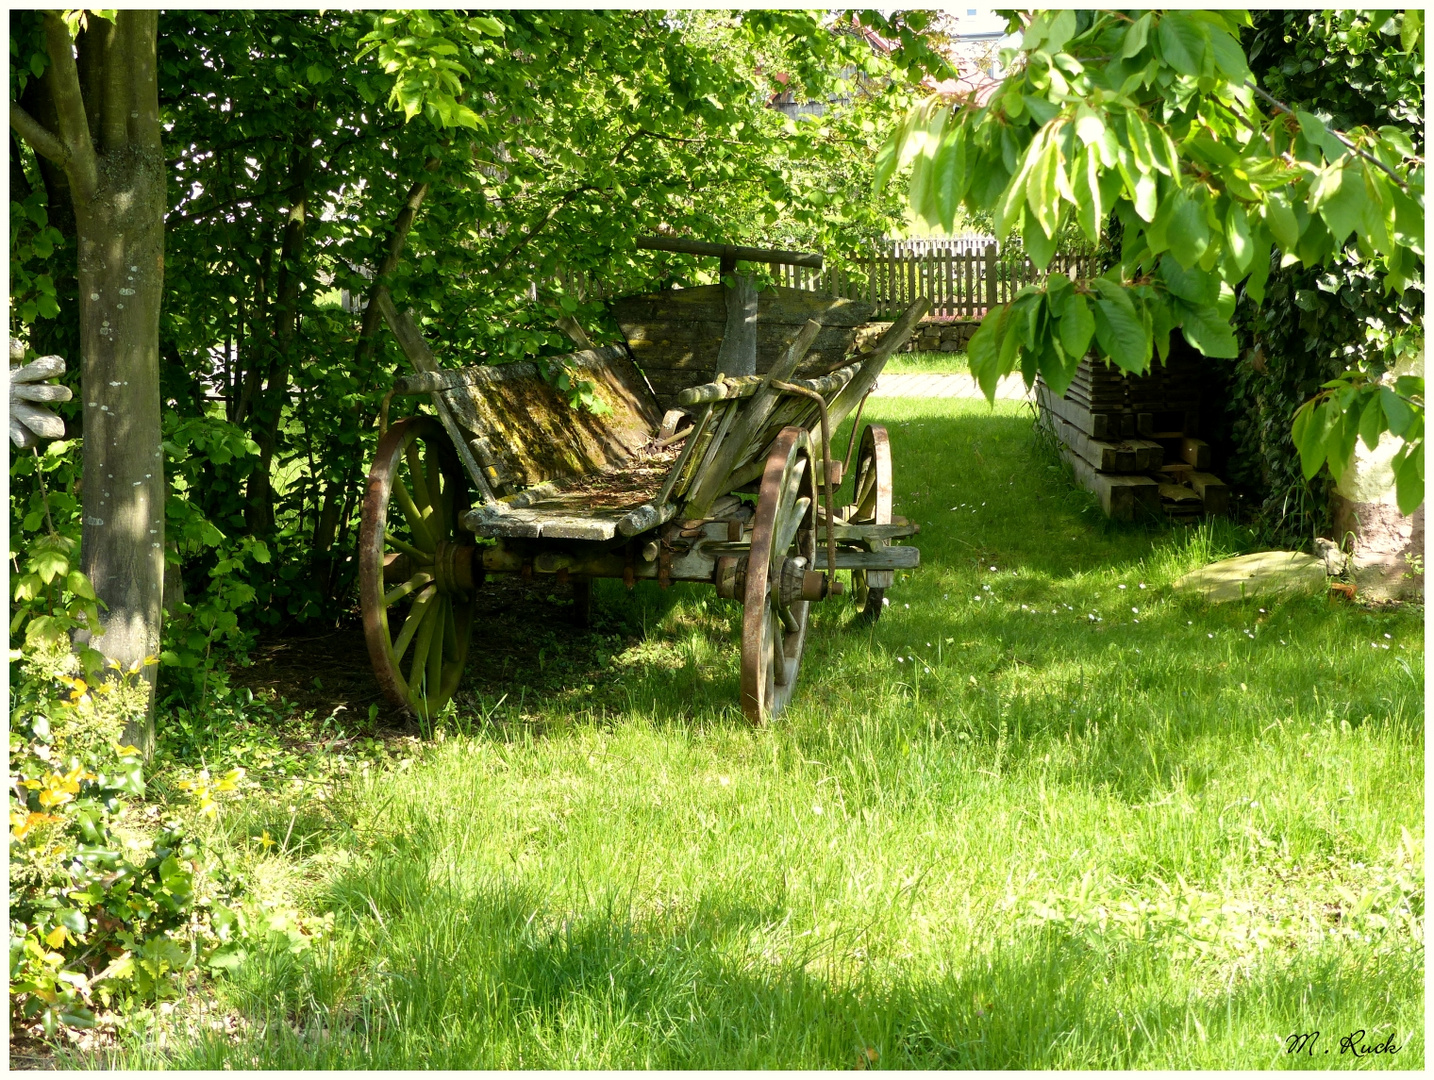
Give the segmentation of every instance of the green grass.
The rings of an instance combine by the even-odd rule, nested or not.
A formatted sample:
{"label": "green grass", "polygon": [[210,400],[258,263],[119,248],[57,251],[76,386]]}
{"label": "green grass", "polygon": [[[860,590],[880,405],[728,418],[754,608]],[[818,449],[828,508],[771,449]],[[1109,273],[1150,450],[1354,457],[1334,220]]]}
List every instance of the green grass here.
{"label": "green grass", "polygon": [[921,374],[966,373],[970,370],[967,353],[919,352],[896,354],[890,358],[884,370],[891,373],[900,374],[917,373]]}
{"label": "green grass", "polygon": [[[444,737],[409,766],[372,775],[315,802],[284,795],[227,805],[213,840],[252,874],[257,895],[333,921],[303,954],[276,943],[218,987],[218,1006],[242,1020],[233,1038],[176,1026],[165,1041],[131,1035],[117,1064],[195,1068],[853,1068],[1104,1068],[1423,1067],[1423,636],[1420,610],[1368,610],[1312,596],[1207,607],[1169,587],[1180,573],[1244,545],[1233,525],[1188,529],[1106,523],[1034,444],[1026,410],[980,402],[873,400],[867,414],[891,428],[899,511],[921,522],[922,568],[901,577],[876,628],[859,629],[840,601],[817,609],[793,706],[765,730],[751,730],[737,706],[737,607],[696,586],[634,591],[602,581],[597,598],[616,620],[645,630],[610,655],[598,634],[590,669],[557,686],[527,672],[499,699],[476,642],[470,733]],[[1396,1036],[1397,1055],[1352,1060],[1337,1039],[1356,1030]],[[1283,1054],[1289,1034],[1320,1030],[1314,1057]],[[252,838],[286,829],[286,843],[265,855]]]}

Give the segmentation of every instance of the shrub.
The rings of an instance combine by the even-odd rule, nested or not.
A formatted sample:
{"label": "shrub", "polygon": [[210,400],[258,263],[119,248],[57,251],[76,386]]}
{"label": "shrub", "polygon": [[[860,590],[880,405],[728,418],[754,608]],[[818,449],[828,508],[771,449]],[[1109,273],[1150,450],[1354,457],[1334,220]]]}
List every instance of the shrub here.
{"label": "shrub", "polygon": [[177,995],[182,979],[208,954],[212,936],[205,904],[196,898],[200,846],[174,822],[164,822],[156,834],[144,836],[130,802],[145,792],[141,752],[119,742],[127,722],[147,707],[143,677],[138,668],[90,682],[79,674],[79,661],[62,642],[39,642],[22,657],[12,689],[10,744],[10,989],[13,1023],[39,1023],[50,1036],[62,1028],[93,1025],[97,1008]]}

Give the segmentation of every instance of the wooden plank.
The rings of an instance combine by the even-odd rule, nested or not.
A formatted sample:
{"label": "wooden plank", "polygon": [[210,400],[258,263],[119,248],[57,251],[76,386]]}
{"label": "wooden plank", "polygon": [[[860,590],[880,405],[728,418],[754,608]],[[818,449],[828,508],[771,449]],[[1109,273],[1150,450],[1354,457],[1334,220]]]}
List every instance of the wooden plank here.
{"label": "wooden plank", "polygon": [[1195,492],[1200,495],[1206,514],[1222,515],[1229,514],[1230,492],[1224,481],[1212,474],[1193,470],[1189,475],[1190,484]]}
{"label": "wooden plank", "polygon": [[1150,468],[1148,451],[1144,445],[1123,442],[1119,443],[1091,438],[1053,412],[1045,413],[1054,426],[1054,433],[1061,442],[1071,449],[1094,468],[1100,471],[1126,473],[1144,472]]}
{"label": "wooden plank", "polygon": [[828,406],[830,425],[833,433],[866,396],[875,384],[889,357],[908,340],[916,325],[930,307],[924,300],[917,300],[909,306],[879,339],[871,353],[862,359],[860,369]]}
{"label": "wooden plank", "polygon": [[1037,398],[1042,407],[1059,416],[1086,435],[1093,438],[1104,438],[1112,434],[1108,416],[1103,413],[1093,413],[1055,396],[1043,381],[1037,383]]}
{"label": "wooden plank", "polygon": [[[740,409],[740,415],[707,465],[694,476],[694,483],[688,499],[689,512],[695,516],[704,516],[714,499],[730,490],[728,478],[734,469],[746,463],[739,458],[747,443],[761,428],[780,397],[779,393],[768,386],[760,389],[741,406],[733,405],[732,409]],[[821,327],[815,320],[810,320],[784,355],[768,373],[769,381],[784,381],[789,378]]]}
{"label": "wooden plank", "polygon": [[1180,457],[1187,463],[1201,470],[1208,469],[1211,464],[1211,449],[1208,443],[1197,438],[1184,437],[1180,447]]}
{"label": "wooden plank", "polygon": [[638,249],[667,251],[699,255],[730,260],[803,266],[820,268],[823,264],[823,258],[820,254],[719,244],[676,237],[650,236],[636,238],[635,244]]}
{"label": "wooden plank", "polygon": [[715,364],[714,374],[751,375],[756,373],[757,352],[758,290],[752,276],[733,274],[734,285],[723,284],[724,304],[726,311],[724,330]]}
{"label": "wooden plank", "polygon": [[[902,524],[838,524],[833,527],[834,540],[843,541],[872,541],[889,540],[917,535],[920,531],[919,525],[913,522],[907,522]],[[826,527],[824,523],[820,526],[821,536],[825,536]]]}
{"label": "wooden plank", "polygon": [[1138,506],[1157,511],[1159,484],[1150,477],[1138,475],[1116,475],[1098,472],[1072,451],[1062,445],[1060,451],[1062,458],[1070,464],[1080,485],[1095,493],[1106,516],[1119,520],[1133,520]]}

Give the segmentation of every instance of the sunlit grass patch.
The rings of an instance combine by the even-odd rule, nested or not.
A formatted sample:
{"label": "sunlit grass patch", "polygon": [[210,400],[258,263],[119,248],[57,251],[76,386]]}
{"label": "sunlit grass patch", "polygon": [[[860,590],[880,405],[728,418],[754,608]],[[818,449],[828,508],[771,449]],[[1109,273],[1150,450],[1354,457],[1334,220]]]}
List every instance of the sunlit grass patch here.
{"label": "sunlit grass patch", "polygon": [[[290,886],[305,911],[334,914],[333,931],[300,956],[271,948],[220,991],[253,1022],[240,1038],[133,1051],[128,1062],[197,1067],[746,1067],[1238,1068],[1289,1065],[1283,1039],[1303,1029],[1395,1031],[1401,1051],[1376,1063],[1411,1069],[1423,1065],[1423,629],[1419,610],[1372,610],[1306,596],[1211,605],[1170,588],[1190,568],[1244,550],[1251,538],[1229,522],[1176,529],[1107,523],[1035,446],[1026,410],[977,402],[872,400],[867,413],[892,429],[898,511],[921,523],[922,567],[899,576],[880,622],[863,628],[841,601],[815,607],[797,695],[767,729],[749,727],[737,704],[738,608],[695,586],[597,590],[609,618],[636,629],[590,666],[547,668],[499,702],[490,685],[466,735],[449,730],[406,769],[373,770],[327,802],[328,827],[267,869],[266,890]],[[224,834],[236,846],[288,819],[255,801]]]}

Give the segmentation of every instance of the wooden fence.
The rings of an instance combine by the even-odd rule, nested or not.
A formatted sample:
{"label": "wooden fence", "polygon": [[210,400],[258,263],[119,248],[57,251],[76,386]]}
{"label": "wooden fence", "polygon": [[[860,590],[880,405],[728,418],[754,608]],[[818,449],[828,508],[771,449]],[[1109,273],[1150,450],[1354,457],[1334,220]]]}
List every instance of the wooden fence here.
{"label": "wooden fence", "polygon": [[995,244],[987,244],[981,251],[931,245],[924,251],[904,251],[897,248],[872,257],[853,260],[866,276],[865,282],[837,268],[819,270],[789,266],[779,267],[782,285],[867,301],[874,306],[873,319],[895,317],[920,295],[932,301],[930,316],[941,318],[980,318],[993,305],[1009,303],[1023,285],[1038,281],[1048,273],[1058,271],[1073,277],[1090,277],[1099,271],[1094,255],[1055,255],[1046,271],[1037,271],[1028,257],[1001,254]]}
{"label": "wooden fence", "polygon": [[[1046,273],[1060,271],[1072,277],[1092,277],[1100,270],[1093,255],[1057,254],[1046,271],[1038,272],[1027,257],[1000,252],[989,237],[959,237],[953,238],[893,241],[883,252],[851,261],[862,277],[838,266],[821,269],[784,265],[774,266],[780,285],[865,301],[873,305],[873,319],[896,318],[917,296],[925,296],[932,302],[930,317],[949,319],[980,319],[992,305],[1009,303],[1023,285],[1040,280]],[[552,281],[560,290],[585,299],[605,299],[638,293],[649,287],[636,281],[614,282],[578,271],[560,270]]]}

